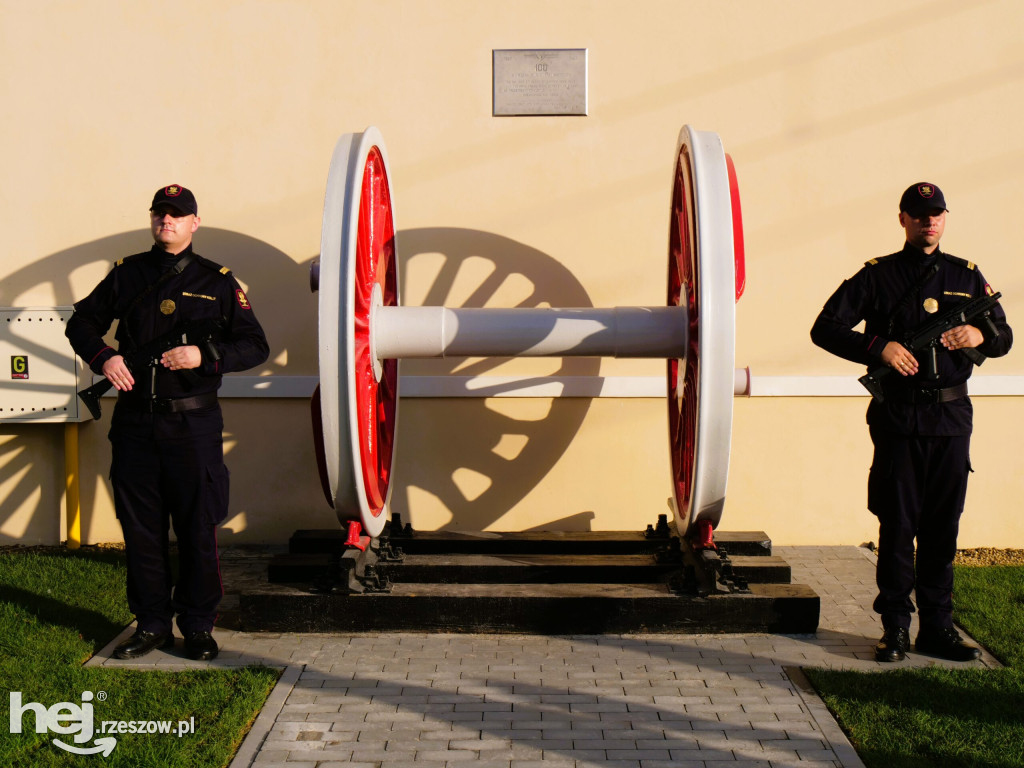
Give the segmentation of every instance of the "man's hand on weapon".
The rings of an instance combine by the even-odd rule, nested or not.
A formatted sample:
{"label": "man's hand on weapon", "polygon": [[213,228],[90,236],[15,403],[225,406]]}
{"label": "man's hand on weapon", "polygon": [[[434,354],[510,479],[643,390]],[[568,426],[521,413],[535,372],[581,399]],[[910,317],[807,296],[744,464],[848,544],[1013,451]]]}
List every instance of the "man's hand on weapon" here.
{"label": "man's hand on weapon", "polygon": [[[952,351],[957,350],[974,365],[981,365],[987,357],[975,348],[982,345],[986,339],[997,339],[1001,333],[990,313],[998,304],[1000,292],[968,300],[925,322],[900,340],[888,342],[882,351],[881,363],[858,380],[878,402],[883,402],[885,398],[883,379],[894,370],[906,377],[919,373],[918,357],[922,357],[924,366],[923,381],[932,382],[939,380],[937,352],[939,344]],[[986,332],[969,324],[978,317]]]}
{"label": "man's hand on weapon", "polygon": [[194,344],[187,344],[189,340],[203,343],[212,360],[219,360],[220,356],[212,342],[213,336],[225,327],[223,319],[190,322],[177,327],[170,332],[152,340],[142,347],[126,352],[127,360],[124,355],[115,354],[104,363],[102,369],[104,379],[77,393],[95,420],[101,417],[100,399],[104,393],[112,387],[119,391],[131,391],[136,383],[130,366],[134,366],[138,371],[148,370],[150,396],[154,393],[154,379],[157,365],[179,372],[187,384],[191,385],[200,376],[192,371],[202,366],[203,356],[200,347]]}
{"label": "man's hand on weapon", "polygon": [[135,383],[132,374],[121,355],[115,355],[105,361],[102,367],[102,373],[116,390],[121,391],[130,391]]}
{"label": "man's hand on weapon", "polygon": [[202,364],[202,356],[199,347],[194,345],[186,345],[173,348],[163,353],[160,361],[163,366],[171,370],[185,370],[197,368]]}
{"label": "man's hand on weapon", "polygon": [[971,325],[962,325],[944,332],[939,339],[946,349],[953,350],[967,348],[975,348],[984,342],[984,337],[981,330]]}
{"label": "man's hand on weapon", "polygon": [[918,373],[918,363],[914,356],[901,344],[894,341],[889,341],[883,349],[881,356],[883,363],[904,376],[910,376]]}

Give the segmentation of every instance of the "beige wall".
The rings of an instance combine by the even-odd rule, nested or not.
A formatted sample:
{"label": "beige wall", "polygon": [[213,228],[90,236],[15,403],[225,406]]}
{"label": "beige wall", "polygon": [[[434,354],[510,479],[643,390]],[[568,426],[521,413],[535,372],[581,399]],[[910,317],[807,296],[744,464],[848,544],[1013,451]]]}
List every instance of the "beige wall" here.
{"label": "beige wall", "polygon": [[[668,207],[675,138],[682,124],[719,132],[738,169],[745,222],[748,288],[737,309],[737,362],[761,376],[859,375],[859,370],[812,347],[807,329],[827,295],[866,259],[900,247],[895,205],[904,186],[924,178],[941,184],[951,207],[944,247],[979,263],[1004,300],[1011,322],[1024,315],[1024,275],[1013,239],[1024,160],[1017,137],[1024,113],[1024,7],[1015,2],[865,0],[861,3],[656,1],[382,2],[32,2],[0,0],[1,79],[0,306],[64,305],[84,296],[117,257],[148,247],[146,207],[157,186],[180,181],[196,191],[203,220],[196,249],[237,271],[267,329],[274,353],[259,375],[310,376],[316,373],[315,299],[306,289],[308,263],[317,255],[326,170],[337,136],[375,123],[385,135],[391,159],[405,302],[638,306],[663,303]],[[394,504],[422,527],[638,527],[667,509],[664,404],[657,399],[404,400]],[[766,530],[778,543],[860,543],[876,536],[863,500],[870,447],[863,422],[864,398],[739,398],[725,528]],[[294,528],[334,526],[313,470],[308,409],[301,400],[267,398],[227,402],[233,513],[221,540],[282,541]],[[1024,546],[1016,505],[1024,475],[1013,432],[1024,403],[1019,395],[976,399],[975,468],[961,540],[966,545]],[[47,541],[59,536],[64,431],[60,426],[5,426],[0,449],[0,540]],[[491,50],[517,47],[589,49],[590,113],[587,117],[491,118]],[[635,376],[661,375],[658,363],[574,361],[417,362],[404,369],[415,376],[452,372]],[[106,421],[81,427],[83,519],[87,541],[117,538],[106,482]],[[1023,375],[1024,357],[1017,353],[985,365],[982,374]]]}

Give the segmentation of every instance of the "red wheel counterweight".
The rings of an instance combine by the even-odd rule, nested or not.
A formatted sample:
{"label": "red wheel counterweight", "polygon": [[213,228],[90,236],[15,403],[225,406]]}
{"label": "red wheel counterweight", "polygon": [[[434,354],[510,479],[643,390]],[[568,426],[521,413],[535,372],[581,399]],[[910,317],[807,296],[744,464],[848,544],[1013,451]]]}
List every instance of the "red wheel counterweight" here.
{"label": "red wheel counterweight", "polygon": [[735,296],[737,303],[745,291],[745,248],[739,187],[734,163],[731,155],[726,153],[726,157],[732,214],[735,275]]}

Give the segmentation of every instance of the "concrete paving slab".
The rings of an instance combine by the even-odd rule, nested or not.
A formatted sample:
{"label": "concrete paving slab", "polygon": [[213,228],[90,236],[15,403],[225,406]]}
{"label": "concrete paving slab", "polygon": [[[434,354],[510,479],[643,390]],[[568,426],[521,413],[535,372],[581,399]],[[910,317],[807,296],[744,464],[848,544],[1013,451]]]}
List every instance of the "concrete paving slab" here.
{"label": "concrete paving slab", "polygon": [[[218,659],[207,663],[187,660],[180,637],[175,646],[128,662],[111,658],[115,645],[134,631],[131,626],[87,663],[92,666],[165,669],[262,664],[284,668],[281,678],[230,768],[285,766],[368,768],[540,768],[580,768],[606,764],[611,768],[648,768],[725,765],[860,768],[863,764],[800,670],[806,666],[878,672],[895,666],[874,662],[872,649],[883,631],[870,606],[875,594],[873,552],[859,547],[775,547],[775,552],[791,564],[794,582],[810,585],[821,597],[821,620],[815,635],[589,635],[571,636],[417,633],[339,634],[245,633],[233,627],[237,594],[247,581],[265,578],[265,556],[227,550],[222,561],[227,593],[215,635],[222,649]],[[987,651],[980,660],[961,665],[911,653],[901,666],[999,666]]]}

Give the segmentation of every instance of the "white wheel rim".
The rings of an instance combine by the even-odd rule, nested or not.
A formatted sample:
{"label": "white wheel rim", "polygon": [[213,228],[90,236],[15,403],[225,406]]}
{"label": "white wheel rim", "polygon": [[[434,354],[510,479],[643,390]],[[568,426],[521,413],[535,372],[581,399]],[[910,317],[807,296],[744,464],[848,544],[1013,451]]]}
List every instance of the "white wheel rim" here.
{"label": "white wheel rim", "polygon": [[[698,358],[669,364],[669,396],[697,397],[690,447],[681,446],[676,433],[683,409],[694,407],[692,403],[670,402],[670,447],[673,464],[673,492],[677,524],[681,536],[701,520],[717,527],[724,509],[730,454],[735,380],[735,311],[736,277],[733,230],[733,212],[727,163],[721,140],[716,133],[696,131],[687,126],[682,129],[677,144],[675,173],[686,175],[686,190],[691,196],[690,215],[687,220],[689,231],[678,235],[688,238],[695,253],[696,293],[695,344],[691,344],[690,354],[696,353]],[[683,392],[676,374],[688,364],[697,370],[695,392]],[[684,462],[681,453],[692,450],[692,467]],[[671,226],[676,227],[675,207]]]}
{"label": "white wheel rim", "polygon": [[[359,332],[356,327],[354,306],[357,283],[357,253],[364,172],[371,157],[379,156],[383,162],[383,183],[386,188],[391,176],[381,132],[372,127],[360,134],[346,134],[339,139],[332,157],[325,197],[319,276],[319,345],[320,399],[326,491],[341,523],[358,519],[369,536],[376,537],[382,531],[387,517],[385,510],[391,491],[390,474],[381,481],[385,493],[368,486],[363,474],[373,470],[364,466],[368,441],[375,440],[373,427],[368,433],[360,429],[358,409],[357,351]],[[389,469],[393,460],[394,443],[393,439],[397,418],[397,373],[393,376],[395,414],[390,423],[391,445],[377,445]],[[395,303],[398,295],[397,272],[393,257],[388,267],[393,271]],[[394,227],[392,205],[388,194],[386,211]],[[397,366],[398,361],[389,361],[389,365]]]}

